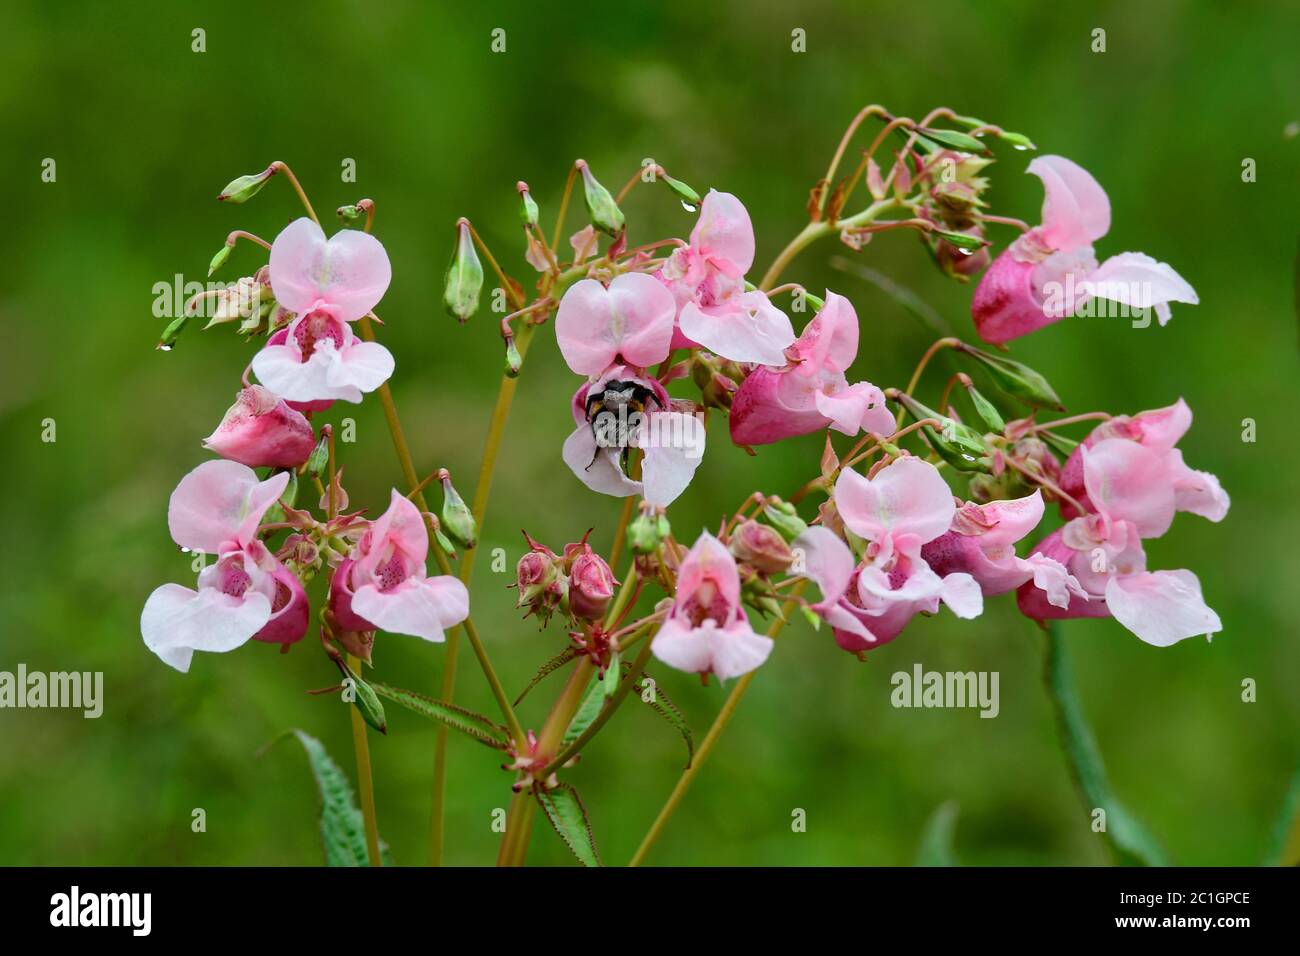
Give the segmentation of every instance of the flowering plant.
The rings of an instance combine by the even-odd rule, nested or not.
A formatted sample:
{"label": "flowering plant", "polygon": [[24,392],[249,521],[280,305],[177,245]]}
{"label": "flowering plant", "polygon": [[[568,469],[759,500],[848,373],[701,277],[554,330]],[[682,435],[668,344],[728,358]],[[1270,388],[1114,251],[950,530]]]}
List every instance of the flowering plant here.
{"label": "flowering plant", "polygon": [[[169,666],[187,672],[197,651],[226,652],[253,640],[292,647],[313,622],[307,587],[318,575],[326,582],[313,619],[352,716],[362,807],[354,809],[346,784],[325,807],[330,862],[382,863],[367,730],[386,731],[385,701],[436,722],[433,862],[440,862],[447,730],[458,730],[501,752],[512,793],[498,863],[523,863],[537,808],[583,864],[600,862],[592,823],[566,772],[633,691],[680,732],[688,745],[689,765],[632,861],[643,861],[787,623],[800,617],[840,649],[863,659],[942,609],[964,620],[981,616],[986,599],[1013,593],[1017,608],[1047,632],[1051,681],[1075,775],[1089,797],[1119,818],[1108,836],[1120,857],[1158,863],[1161,850],[1110,797],[1060,655],[1059,619],[1112,616],[1139,640],[1161,647],[1223,629],[1192,570],[1148,570],[1143,543],[1168,533],[1179,510],[1220,522],[1230,504],[1214,475],[1188,467],[1177,445],[1193,418],[1182,398],[1155,412],[1068,414],[1046,377],[1006,353],[1005,343],[1107,302],[1127,315],[1170,321],[1169,302],[1196,303],[1195,291],[1170,265],[1127,251],[1098,264],[1092,244],[1110,231],[1107,193],[1079,164],[1053,155],[1027,165],[1046,189],[1040,226],[988,211],[990,142],[1032,150],[1027,137],[941,108],[916,121],[870,106],[854,117],[808,201],[809,222],[762,273],[754,272],[755,228],[741,199],[716,188],[703,195],[651,163],[613,195],[581,159],[570,169],[549,236],[528,185],[517,184],[528,284],[509,275],[467,218],[458,221],[443,303],[463,323],[478,312],[489,271],[512,309],[499,320],[505,368],[471,508],[441,467],[422,480],[387,383],[396,365],[374,330],[392,272],[369,199],[338,209],[344,227],[327,237],[302,187],[283,162],[232,182],[219,198],[242,204],[277,174],[289,180],[307,211],[270,242],[237,230],[211,262],[215,272],[241,239],[267,249],[267,265],[215,295],[214,324],[233,323],[255,347],[235,403],[203,444],[215,455],[180,480],[167,511],[173,540],[204,558],[196,590],[167,583],[148,596],[140,622],[145,645]],[[534,405],[536,415],[572,416],[574,429],[554,455],[572,474],[572,491],[627,499],[608,549],[593,545],[590,528],[557,551],[527,535],[514,582],[518,609],[554,634],[550,657],[519,696],[508,695],[472,620],[474,605],[501,598],[489,587],[468,588],[504,427],[531,340],[550,323],[574,389]],[[799,253],[826,236],[859,251],[880,232],[914,231],[943,275],[974,286],[971,330],[997,352],[946,336],[925,351],[908,383],[876,383],[850,374],[864,342],[857,308],[843,293],[780,282]],[[689,489],[704,454],[707,417],[725,417],[731,441],[754,452],[797,436],[824,432],[824,450],[804,485],[785,497],[756,489],[715,527],[674,531],[668,510]],[[336,402],[359,403],[373,394],[383,407],[402,477],[379,516],[349,499],[328,414]],[[448,645],[441,693],[431,698],[365,676],[379,631]],[[646,670],[655,663],[733,685],[722,711],[701,745]],[[689,235],[632,244],[623,206],[638,183],[660,184],[698,216]],[[501,713],[490,718],[455,704],[455,648],[461,634],[470,642]],[[528,730],[516,711],[524,697],[561,669],[568,675],[538,730]],[[935,397],[919,395],[924,368],[944,349],[966,364]],[[846,176],[840,169],[859,130],[872,119],[883,124]],[[562,242],[573,191],[580,188],[589,222]],[[322,780],[343,778],[315,740],[300,734]],[[197,311],[197,300],[164,333],[160,347],[170,348]],[[1019,233],[992,259],[993,229]],[[432,510],[424,490],[437,481],[442,507]]]}

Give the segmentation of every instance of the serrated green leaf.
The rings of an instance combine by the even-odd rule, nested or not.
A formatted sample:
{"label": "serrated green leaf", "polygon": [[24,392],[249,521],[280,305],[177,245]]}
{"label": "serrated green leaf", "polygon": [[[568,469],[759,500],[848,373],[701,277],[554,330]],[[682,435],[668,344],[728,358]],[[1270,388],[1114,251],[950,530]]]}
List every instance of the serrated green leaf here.
{"label": "serrated green leaf", "polygon": [[948,801],[938,807],[927,821],[922,833],[915,860],[914,865],[924,867],[953,867],[958,865],[953,850],[953,839],[958,810],[956,801]]}
{"label": "serrated green leaf", "polygon": [[[356,805],[351,787],[346,775],[332,759],[321,742],[307,733],[296,729],[291,732],[300,742],[307,754],[321,799],[322,807],[320,826],[327,866],[354,867],[369,866],[363,815]],[[384,865],[391,865],[391,860],[381,842],[381,860]]]}
{"label": "serrated green leaf", "polygon": [[576,790],[570,785],[564,784],[547,791],[536,793],[536,798],[541,805],[549,822],[580,863],[589,867],[601,866],[590,824],[585,808]]}
{"label": "serrated green leaf", "polygon": [[506,750],[511,743],[506,729],[496,724],[485,716],[455,705],[440,701],[410,691],[392,687],[378,682],[369,684],[377,694],[421,715],[449,726],[495,749]]}
{"label": "serrated green leaf", "polygon": [[544,678],[576,657],[576,650],[570,646],[543,664],[524,689],[513,702],[514,706],[518,706],[528,693]]}
{"label": "serrated green leaf", "polygon": [[[687,769],[693,763],[694,747],[693,734],[683,714],[669,698],[660,690],[658,682],[655,680],[651,700],[647,701],[641,698],[646,703],[658,714],[666,720],[679,732],[686,744],[688,750]],[[636,692],[641,696],[645,685],[645,680],[654,680],[643,674],[636,687]]]}
{"label": "serrated green leaf", "polygon": [[566,747],[578,738],[591,724],[595,720],[603,706],[605,700],[601,681],[593,680],[590,684],[576,713],[571,721],[563,739],[561,749]]}

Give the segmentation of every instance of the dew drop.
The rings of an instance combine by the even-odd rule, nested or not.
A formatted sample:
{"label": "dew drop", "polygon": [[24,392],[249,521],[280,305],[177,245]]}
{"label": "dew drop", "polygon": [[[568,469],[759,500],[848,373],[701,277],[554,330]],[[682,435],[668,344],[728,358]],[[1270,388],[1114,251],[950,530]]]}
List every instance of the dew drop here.
{"label": "dew drop", "polygon": [[682,199],[681,203],[682,207],[689,213],[695,213],[699,207]]}
{"label": "dew drop", "polygon": [[156,348],[161,351],[168,352],[172,351],[174,346],[169,343],[160,343]]}
{"label": "dew drop", "polygon": [[1014,144],[1013,149],[1017,151],[1026,151],[1030,148],[1028,146],[1021,144]]}

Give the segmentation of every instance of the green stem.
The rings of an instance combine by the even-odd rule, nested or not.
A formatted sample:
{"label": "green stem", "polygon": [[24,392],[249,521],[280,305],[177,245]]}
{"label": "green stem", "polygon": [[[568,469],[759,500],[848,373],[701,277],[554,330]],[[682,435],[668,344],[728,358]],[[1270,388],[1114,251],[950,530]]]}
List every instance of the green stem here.
{"label": "green stem", "polygon": [[[1107,778],[1101,753],[1079,700],[1072,669],[1060,630],[1060,622],[1053,621],[1044,628],[1046,640],[1045,677],[1046,687],[1055,711],[1062,745],[1072,777],[1095,826],[1104,819],[1104,836],[1121,863],[1134,865],[1164,866],[1170,863],[1156,840],[1113,794]],[[1097,810],[1104,811],[1104,817],[1096,817]]]}
{"label": "green stem", "polygon": [[876,202],[854,216],[839,220],[834,227],[824,221],[809,222],[778,255],[758,285],[759,290],[766,291],[772,288],[784,270],[799,253],[814,241],[833,232],[857,227],[872,221],[885,212],[900,208],[906,208],[906,204],[894,198],[888,198]]}
{"label": "green stem", "polygon": [[[694,756],[690,766],[684,770],[667,800],[629,863],[633,867],[641,865],[666,824],[673,814],[734,714],[736,709],[758,671],[754,670],[741,677],[733,688]],[[769,637],[776,638],[799,603],[796,599],[806,585],[806,580],[798,583],[792,592],[791,597],[782,607],[781,616],[772,622],[767,633]]]}

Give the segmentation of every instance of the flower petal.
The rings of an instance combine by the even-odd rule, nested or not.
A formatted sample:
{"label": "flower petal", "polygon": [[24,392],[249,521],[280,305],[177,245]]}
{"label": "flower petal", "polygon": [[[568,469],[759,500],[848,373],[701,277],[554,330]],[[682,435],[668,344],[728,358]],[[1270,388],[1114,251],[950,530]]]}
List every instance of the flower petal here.
{"label": "flower petal", "polygon": [[1192,572],[1185,570],[1172,570],[1113,576],[1106,588],[1106,603],[1115,618],[1144,642],[1161,647],[1168,646],[1189,637],[1217,633],[1223,629],[1217,614],[1205,604],[1198,579]]}
{"label": "flower petal", "polygon": [[916,534],[923,544],[948,531],[955,511],[953,497],[945,481],[934,466],[912,455],[897,460],[884,468],[872,479],[865,478],[851,469],[843,470],[835,486],[835,498],[840,516],[853,532],[870,540],[878,540],[887,535]]}
{"label": "flower petal", "polygon": [[827,528],[820,526],[813,526],[806,529],[791,542],[791,547],[796,557],[795,567],[803,566],[802,574],[810,579],[818,586],[822,597],[813,609],[826,608],[837,603],[847,590],[856,564],[853,553],[841,539]]}
{"label": "flower petal", "polygon": [[287,471],[260,482],[252,469],[235,461],[215,460],[202,463],[184,477],[170,496],[168,511],[168,526],[173,539],[182,547],[215,555],[226,542],[235,541],[245,544],[252,540],[262,517],[283,492],[289,480]]}
{"label": "flower petal", "polygon": [[894,418],[887,408],[884,393],[876,386],[868,382],[859,382],[829,394],[820,390],[813,393],[816,409],[831,422],[831,427],[840,432],[851,436],[863,431],[889,435],[894,429]]}
{"label": "flower petal", "polygon": [[690,236],[690,244],[692,249],[710,258],[723,260],[733,266],[737,276],[743,276],[752,266],[755,253],[755,242],[752,222],[746,208],[736,196],[711,189],[702,202],[699,216]]}
{"label": "flower petal", "polygon": [[1107,195],[1092,175],[1072,161],[1060,156],[1046,155],[1035,158],[1029,165],[1026,172],[1039,177],[1044,186],[1045,196],[1042,211],[1041,235],[1053,249],[1068,249],[1088,244],[1106,235],[1110,227],[1111,214]]}
{"label": "flower petal", "polygon": [[366,584],[357,589],[352,598],[352,607],[355,612],[384,631],[418,637],[433,642],[445,641],[445,629],[460,623],[468,616],[469,596],[465,585],[455,577],[448,575],[426,578],[416,575],[387,591],[381,591],[372,584]]}
{"label": "flower petal", "polygon": [[580,280],[565,293],[556,315],[556,336],[563,355],[572,370],[582,375],[596,375],[615,362],[620,355],[631,365],[645,367],[663,360],[668,355],[676,306],[671,292],[654,277],[641,273],[625,273],[614,278],[608,288],[593,279]]}
{"label": "flower petal", "polygon": [[261,592],[248,592],[243,598],[236,598],[211,588],[204,588],[197,592],[176,584],[166,584],[156,589],[147,600],[141,616],[141,631],[146,646],[170,666],[182,672],[188,672],[193,651],[224,652],[243,645],[268,622],[271,615],[271,603]]}
{"label": "flower petal", "polygon": [[719,305],[704,308],[691,301],[682,307],[678,319],[683,334],[718,355],[731,360],[779,367],[787,364],[784,350],[796,340],[788,317],[771,303],[766,294],[756,291],[742,293]]}
{"label": "flower petal", "polygon": [[695,416],[677,412],[653,412],[647,416],[635,444],[645,450],[642,465],[642,482],[645,500],[650,504],[666,507],[679,497],[689,485],[702,460],[706,433],[701,422]]}
{"label": "flower petal", "polygon": [[270,254],[270,278],[277,302],[289,311],[303,314],[321,300],[336,307],[340,318],[346,321],[356,320],[368,313],[381,299],[391,280],[391,265],[382,244],[373,236],[357,230],[342,230],[327,240],[322,229],[310,219],[304,217],[296,220],[283,230],[273,242]]}
{"label": "flower petal", "polygon": [[1132,310],[1155,308],[1160,325],[1166,324],[1169,318],[1168,302],[1198,304],[1199,300],[1193,288],[1170,266],[1142,253],[1126,252],[1110,257],[1081,281],[1093,296],[1124,304]]}
{"label": "flower petal", "polygon": [[642,493],[642,483],[628,478],[618,465],[619,450],[612,448],[598,449],[594,433],[589,425],[582,424],[564,442],[562,453],[563,460],[579,480],[593,491],[617,497],[624,497]]}
{"label": "flower petal", "polygon": [[1150,450],[1136,442],[1119,438],[1102,440],[1091,448],[1081,446],[1085,486],[1090,500],[1099,512],[1115,520],[1131,521],[1136,527],[1139,535],[1144,538],[1159,537],[1169,529],[1175,513],[1175,494],[1168,456]]}

